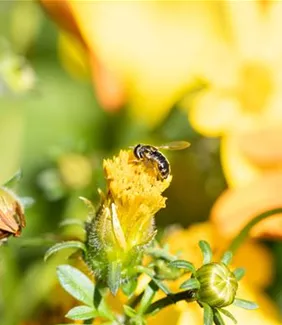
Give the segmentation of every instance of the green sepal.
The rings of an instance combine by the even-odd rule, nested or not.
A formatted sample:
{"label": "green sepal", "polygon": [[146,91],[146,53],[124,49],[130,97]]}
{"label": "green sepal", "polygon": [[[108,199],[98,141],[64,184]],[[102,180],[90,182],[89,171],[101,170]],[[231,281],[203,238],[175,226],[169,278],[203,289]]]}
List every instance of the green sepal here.
{"label": "green sepal", "polygon": [[225,323],[222,317],[219,312],[215,307],[213,310],[213,321],[215,325],[225,325]]}
{"label": "green sepal", "polygon": [[204,310],[204,325],[212,325],[213,323],[213,311],[212,309],[208,304],[200,302],[200,303],[202,306]]}
{"label": "green sepal", "polygon": [[129,298],[131,298],[133,296],[136,289],[138,283],[137,278],[133,278],[129,280],[122,284],[121,288],[124,294]]}
{"label": "green sepal", "polygon": [[114,296],[116,295],[120,285],[121,281],[121,263],[115,261],[109,263],[107,278],[107,284],[111,292]]}
{"label": "green sepal", "polygon": [[79,270],[69,265],[61,265],[57,267],[57,275],[60,283],[63,288],[72,296],[78,300],[91,307],[93,307],[93,301],[94,285],[88,277],[83,273]]}
{"label": "green sepal", "polygon": [[224,253],[221,259],[221,262],[227,266],[231,263],[233,257],[233,253],[230,251],[228,251]]}
{"label": "green sepal", "polygon": [[132,318],[136,316],[137,314],[137,312],[131,307],[127,305],[125,305],[123,306],[125,314],[129,317]]}
{"label": "green sepal", "polygon": [[171,262],[170,261],[169,266],[181,269],[184,269],[189,271],[193,274],[197,273],[196,272],[196,269],[192,263],[184,260],[176,260]]}
{"label": "green sepal", "polygon": [[212,251],[210,246],[209,243],[203,240],[202,240],[200,241],[199,242],[199,246],[203,255],[203,265],[211,263],[212,257]]}
{"label": "green sepal", "polygon": [[235,306],[245,309],[249,310],[253,310],[259,308],[259,306],[255,303],[247,300],[236,298],[233,303]]}
{"label": "green sepal", "polygon": [[190,279],[182,283],[180,287],[182,289],[187,289],[185,290],[192,289],[200,289],[200,285],[199,281],[195,278],[190,278]]}
{"label": "green sepal", "polygon": [[12,189],[18,184],[22,177],[22,170],[18,170],[9,180],[4,183],[3,187],[5,187],[11,189]]}
{"label": "green sepal", "polygon": [[245,274],[245,269],[243,268],[238,268],[234,270],[233,273],[237,281],[241,280]]}
{"label": "green sepal", "polygon": [[237,320],[235,318],[232,313],[225,309],[221,308],[219,308],[218,311],[225,315],[227,317],[231,319],[234,323],[235,324],[237,324]]}
{"label": "green sepal", "polygon": [[98,314],[96,310],[92,307],[86,306],[77,306],[68,311],[68,313],[64,316],[73,320],[86,320],[94,318],[98,316]]}
{"label": "green sepal", "polygon": [[86,248],[85,244],[79,241],[66,241],[64,242],[58,243],[48,249],[46,253],[45,252],[44,261],[45,261],[52,255],[63,249],[71,248],[80,249],[84,251],[85,253],[86,249]]}

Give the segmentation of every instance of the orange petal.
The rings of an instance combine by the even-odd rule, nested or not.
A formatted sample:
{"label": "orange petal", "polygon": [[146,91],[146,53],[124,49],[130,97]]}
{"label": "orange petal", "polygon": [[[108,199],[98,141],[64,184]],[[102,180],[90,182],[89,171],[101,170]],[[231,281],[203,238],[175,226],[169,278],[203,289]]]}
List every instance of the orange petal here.
{"label": "orange petal", "polygon": [[71,7],[68,2],[67,0],[53,1],[55,0],[40,0],[41,3],[43,7],[46,11],[60,26],[78,37],[81,41],[83,40],[78,26],[76,21],[73,15]]}
{"label": "orange petal", "polygon": [[123,84],[116,74],[109,69],[96,57],[92,54],[90,54],[90,63],[92,67],[92,76],[95,87],[96,94],[101,105],[105,110],[110,111],[115,111],[121,108],[125,104],[126,98],[124,89]]}
{"label": "orange petal", "polygon": [[[262,213],[271,209],[282,207],[282,172],[273,172],[261,176],[261,177],[253,181],[248,185],[243,187],[226,190],[219,198],[215,204],[211,212],[211,218],[224,236],[231,237],[235,236],[244,226],[248,222],[253,218]],[[269,218],[255,226],[251,234],[257,236],[261,236],[271,238],[277,238],[282,239],[282,214],[280,214]]]}
{"label": "orange petal", "polygon": [[243,154],[253,163],[261,167],[267,167],[272,166],[282,165],[282,129],[281,125],[274,127],[261,129],[245,135],[239,139],[239,145],[241,149]]}

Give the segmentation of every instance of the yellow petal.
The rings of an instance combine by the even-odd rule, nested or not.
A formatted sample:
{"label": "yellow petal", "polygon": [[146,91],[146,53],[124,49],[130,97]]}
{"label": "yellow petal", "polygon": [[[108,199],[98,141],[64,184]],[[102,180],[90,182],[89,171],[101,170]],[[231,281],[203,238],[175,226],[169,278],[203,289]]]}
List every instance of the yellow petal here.
{"label": "yellow petal", "polygon": [[223,137],[221,141],[221,150],[220,152],[221,156],[221,160],[224,173],[226,179],[228,184],[232,187],[244,186],[248,184],[255,179],[261,174],[261,170],[255,165],[251,163],[243,153],[240,144],[240,140],[242,139],[235,134],[230,134]]}
{"label": "yellow petal", "polygon": [[70,3],[85,40],[89,47],[106,66],[116,73],[125,84],[131,105],[131,111],[134,116],[154,125],[164,118],[168,113],[171,106],[179,98],[190,82],[190,76],[195,70],[195,64],[205,53],[206,44],[216,37],[215,30],[218,22],[213,14],[218,7],[212,3],[206,3],[189,1],[185,2],[148,1],[126,2],[107,2],[79,1],[71,0]]}
{"label": "yellow petal", "polygon": [[282,129],[280,124],[279,126],[268,128],[264,128],[247,134],[239,140],[242,152],[252,163],[257,165],[261,167],[270,168],[278,167],[282,165]]}
{"label": "yellow petal", "polygon": [[219,136],[223,134],[228,130],[233,127],[240,115],[239,110],[238,104],[232,97],[228,97],[215,90],[211,91],[207,90],[205,94],[199,96],[195,101],[193,106],[189,112],[189,119],[192,125],[197,131],[206,136],[211,137],[215,137]]}

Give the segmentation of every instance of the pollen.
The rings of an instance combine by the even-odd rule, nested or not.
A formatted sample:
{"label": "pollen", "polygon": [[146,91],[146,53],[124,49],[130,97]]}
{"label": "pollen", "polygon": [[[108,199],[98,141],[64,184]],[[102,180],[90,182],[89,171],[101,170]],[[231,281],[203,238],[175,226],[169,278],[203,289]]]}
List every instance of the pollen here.
{"label": "pollen", "polygon": [[119,156],[104,161],[104,171],[106,176],[108,195],[114,205],[116,215],[123,233],[124,239],[128,248],[138,245],[143,245],[150,241],[154,235],[154,222],[153,217],[160,209],[165,207],[166,198],[162,196],[163,191],[168,187],[171,181],[171,176],[163,180],[159,179],[157,170],[154,165],[142,160],[137,160],[131,151],[120,151]]}

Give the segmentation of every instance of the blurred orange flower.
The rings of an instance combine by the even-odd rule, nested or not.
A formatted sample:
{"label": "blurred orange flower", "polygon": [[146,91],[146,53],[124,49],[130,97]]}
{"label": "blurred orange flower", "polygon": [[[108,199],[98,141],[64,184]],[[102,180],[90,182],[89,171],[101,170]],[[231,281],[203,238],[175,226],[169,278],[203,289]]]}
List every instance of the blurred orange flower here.
{"label": "blurred orange flower", "polygon": [[[282,185],[278,182],[282,167],[282,66],[281,62],[282,50],[282,40],[280,32],[282,25],[281,17],[282,11],[282,3],[274,1],[265,1],[264,6],[258,1],[238,2],[226,1],[226,13],[230,21],[231,41],[215,45],[213,61],[206,60],[203,64],[203,73],[210,82],[210,86],[196,99],[193,107],[188,114],[192,124],[199,132],[207,136],[221,136],[221,157],[224,173],[231,188],[219,199],[212,212],[212,220],[228,235],[234,235],[249,219],[266,210],[277,207],[282,206],[282,199],[279,195],[279,189]],[[256,235],[282,236],[281,218],[274,218],[271,222],[267,221],[256,230]],[[279,173],[276,177],[272,173]]]}
{"label": "blurred orange flower", "polygon": [[[125,94],[133,115],[153,125],[164,119],[173,105],[188,88],[191,82],[191,77],[195,71],[195,65],[199,57],[203,56],[208,43],[215,38],[219,22],[217,15],[219,4],[213,2],[177,1],[146,1],[128,2],[124,1],[112,2],[105,2],[66,0],[62,1],[62,7],[67,8],[67,14],[59,15],[61,8],[51,0],[41,0],[42,4],[52,13],[54,18],[66,26],[65,19],[71,24],[72,30],[77,37],[82,38],[89,54],[97,94],[105,108],[116,109],[125,101]],[[115,92],[111,94],[108,82],[115,88]],[[108,73],[105,78],[105,70],[100,70],[106,68]]]}

